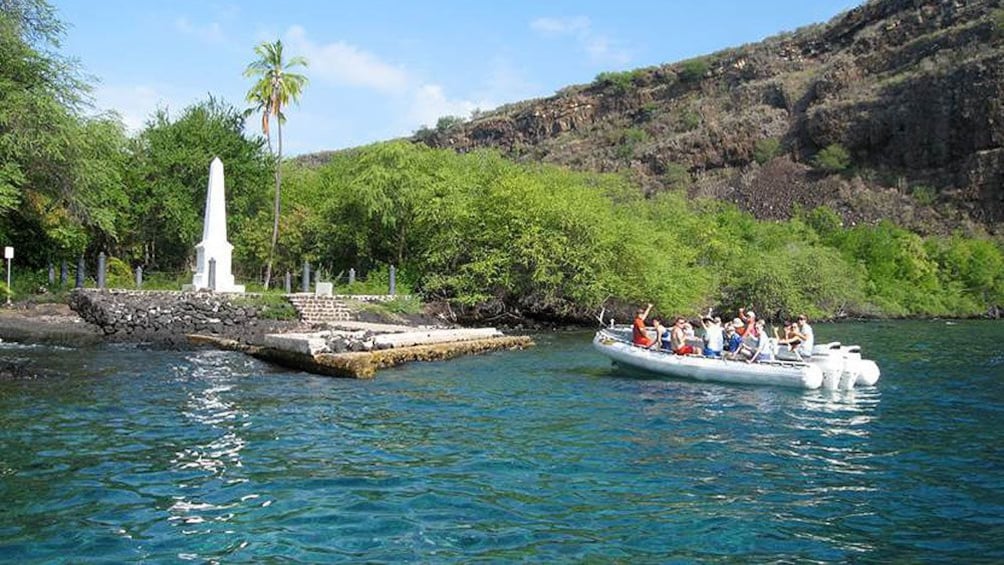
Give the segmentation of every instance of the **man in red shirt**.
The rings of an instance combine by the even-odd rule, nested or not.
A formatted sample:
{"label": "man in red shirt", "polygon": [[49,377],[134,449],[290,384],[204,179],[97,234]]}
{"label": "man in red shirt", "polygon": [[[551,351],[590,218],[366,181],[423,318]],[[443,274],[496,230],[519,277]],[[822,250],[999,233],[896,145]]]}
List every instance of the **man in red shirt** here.
{"label": "man in red shirt", "polygon": [[632,328],[633,340],[633,344],[645,347],[650,347],[654,342],[648,335],[647,330],[645,325],[645,321],[651,311],[652,305],[650,302],[644,310],[639,308],[636,313]]}

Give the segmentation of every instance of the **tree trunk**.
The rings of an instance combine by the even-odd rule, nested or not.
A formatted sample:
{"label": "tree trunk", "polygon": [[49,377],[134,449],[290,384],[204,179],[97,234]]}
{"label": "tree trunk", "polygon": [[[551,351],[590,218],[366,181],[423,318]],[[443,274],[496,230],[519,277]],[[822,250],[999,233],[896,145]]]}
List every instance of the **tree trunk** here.
{"label": "tree trunk", "polygon": [[273,215],[273,228],[270,248],[266,270],[264,287],[269,288],[273,264],[278,240],[281,196],[281,169],[282,147],[282,137],[281,122],[277,117],[277,156],[275,166],[275,185]]}

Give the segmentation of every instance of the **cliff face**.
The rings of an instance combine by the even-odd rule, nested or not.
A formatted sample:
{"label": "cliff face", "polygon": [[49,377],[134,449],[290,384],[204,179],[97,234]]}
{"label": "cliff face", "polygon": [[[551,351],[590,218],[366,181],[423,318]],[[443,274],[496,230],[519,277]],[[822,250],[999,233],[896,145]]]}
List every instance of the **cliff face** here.
{"label": "cliff face", "polygon": [[[417,132],[415,141],[460,151],[492,146],[517,159],[538,160],[590,171],[627,171],[649,193],[673,189],[732,201],[761,218],[788,218],[797,207],[832,206],[851,224],[889,218],[925,233],[981,225],[994,231],[1004,218],[1004,11],[999,0],[877,0],[840,15],[830,22],[693,60],[623,73],[605,73],[590,85],[568,87],[552,97],[509,105],[450,127]],[[834,144],[845,150],[850,164],[837,174],[819,152]]]}

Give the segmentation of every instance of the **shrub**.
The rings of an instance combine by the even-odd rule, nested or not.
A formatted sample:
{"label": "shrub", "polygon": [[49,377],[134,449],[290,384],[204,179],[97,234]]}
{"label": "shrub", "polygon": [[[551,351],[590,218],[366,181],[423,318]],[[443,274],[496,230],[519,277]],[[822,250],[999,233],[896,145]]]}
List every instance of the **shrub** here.
{"label": "shrub", "polygon": [[937,199],[937,190],[931,186],[922,184],[920,185],[916,185],[912,187],[911,194],[918,203],[925,206],[931,206]]}
{"label": "shrub", "polygon": [[663,183],[668,189],[679,190],[685,189],[691,180],[690,174],[688,170],[685,166],[678,163],[671,162],[666,164],[665,171],[662,176]]}
{"label": "shrub", "polygon": [[820,170],[833,173],[847,170],[851,163],[850,155],[846,148],[839,144],[831,144],[817,153],[813,161],[815,166]]}
{"label": "shrub", "polygon": [[757,141],[754,148],[754,159],[758,164],[763,165],[769,162],[779,155],[781,151],[781,144],[779,140],[775,138],[768,138]]}
{"label": "shrub", "polygon": [[679,75],[682,81],[686,82],[697,81],[701,80],[708,70],[709,66],[707,59],[703,58],[696,58],[683,62]]}
{"label": "shrub", "polygon": [[249,307],[256,309],[259,318],[273,320],[294,320],[298,318],[298,314],[292,304],[281,294],[264,293],[262,294],[247,294],[233,298],[232,302],[238,306]]}
{"label": "shrub", "polygon": [[635,152],[636,146],[649,140],[649,135],[645,130],[638,128],[629,128],[623,132],[621,145],[617,146],[616,154],[619,158],[627,160],[634,156]]}
{"label": "shrub", "polygon": [[436,128],[437,132],[444,133],[464,123],[465,119],[461,117],[449,115],[438,118]]}
{"label": "shrub", "polygon": [[640,122],[645,122],[649,121],[658,113],[659,105],[653,102],[648,102],[639,109],[636,115],[636,120]]}
{"label": "shrub", "polygon": [[698,128],[701,122],[701,115],[697,112],[691,109],[686,109],[681,111],[679,117],[680,131],[692,131]]}
{"label": "shrub", "polygon": [[605,72],[598,74],[593,83],[605,88],[609,88],[620,95],[628,92],[636,86],[636,80],[641,78],[643,71],[637,70],[618,72]]}

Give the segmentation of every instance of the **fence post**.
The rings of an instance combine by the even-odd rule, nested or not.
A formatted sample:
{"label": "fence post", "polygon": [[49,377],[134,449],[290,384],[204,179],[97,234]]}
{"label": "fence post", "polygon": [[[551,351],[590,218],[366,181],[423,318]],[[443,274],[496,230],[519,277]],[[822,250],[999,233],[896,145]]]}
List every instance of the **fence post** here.
{"label": "fence post", "polygon": [[349,270],[348,279],[348,284],[351,285],[355,283],[356,277],[356,272],[354,268],[350,268]]}
{"label": "fence post", "polygon": [[396,269],[392,264],[389,269],[389,293],[392,297],[396,295]]}
{"label": "fence post", "polygon": [[68,265],[66,260],[61,260],[60,279],[60,287],[66,287],[68,280]]}
{"label": "fence post", "polygon": [[55,269],[53,263],[49,260],[48,267],[48,281],[50,286],[55,284]]}
{"label": "fence post", "polygon": [[97,286],[100,289],[104,289],[106,280],[106,256],[103,251],[99,252],[98,259]]}
{"label": "fence post", "polygon": [[141,266],[137,266],[135,270],[135,284],[137,289],[141,289],[143,281],[143,270]]}
{"label": "fence post", "polygon": [[210,258],[208,264],[208,288],[215,292],[216,290],[216,262],[215,258]]}
{"label": "fence post", "polygon": [[291,292],[292,277],[290,271],[287,270],[285,274],[284,281],[284,292],[289,295]]}
{"label": "fence post", "polygon": [[303,265],[302,286],[302,292],[308,293],[310,289],[310,265],[309,261],[305,260]]}
{"label": "fence post", "polygon": [[84,288],[85,272],[85,263],[84,256],[85,255],[81,254],[78,259],[78,263],[76,273],[76,277],[75,284],[76,288]]}

